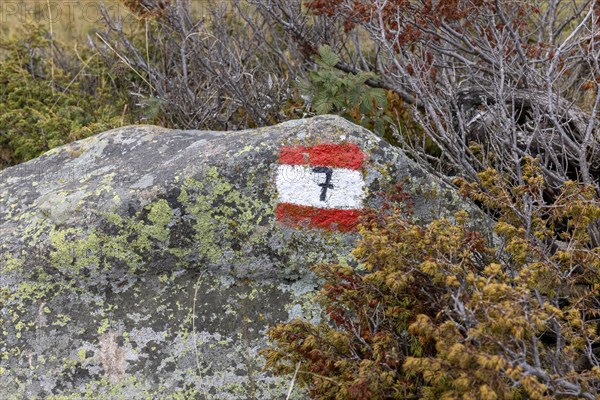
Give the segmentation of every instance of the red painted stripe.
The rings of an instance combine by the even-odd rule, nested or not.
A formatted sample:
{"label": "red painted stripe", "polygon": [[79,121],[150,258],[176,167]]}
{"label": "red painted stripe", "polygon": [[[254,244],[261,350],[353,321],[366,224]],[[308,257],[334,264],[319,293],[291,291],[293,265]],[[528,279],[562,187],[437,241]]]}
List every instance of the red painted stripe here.
{"label": "red painted stripe", "polygon": [[322,166],[355,169],[360,169],[366,157],[357,145],[351,143],[337,144],[324,143],[312,147],[298,146],[286,146],[281,149],[279,160],[281,164]]}
{"label": "red painted stripe", "polygon": [[363,211],[359,209],[326,209],[307,206],[303,206],[289,203],[278,203],[276,210],[276,215],[278,220],[285,225],[293,227],[316,228],[345,232],[355,231]]}

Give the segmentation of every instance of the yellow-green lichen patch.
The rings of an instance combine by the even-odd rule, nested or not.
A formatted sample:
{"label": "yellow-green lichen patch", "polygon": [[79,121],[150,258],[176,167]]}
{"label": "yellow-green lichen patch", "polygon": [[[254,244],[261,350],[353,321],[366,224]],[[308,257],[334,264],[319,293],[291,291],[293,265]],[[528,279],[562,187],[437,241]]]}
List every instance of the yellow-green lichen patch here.
{"label": "yellow-green lichen patch", "polygon": [[147,215],[146,219],[141,218],[141,213],[134,217],[123,218],[117,215],[108,213],[104,215],[106,220],[114,225],[115,233],[107,233],[97,228],[87,232],[82,229],[69,228],[65,229],[54,228],[50,231],[49,240],[52,247],[50,254],[50,265],[62,272],[72,274],[77,274],[85,267],[86,273],[100,269],[108,270],[115,263],[127,265],[132,272],[141,267],[143,256],[156,247],[163,249],[167,248],[170,231],[168,227],[173,218],[173,214],[166,200],[159,200],[144,208]]}
{"label": "yellow-green lichen patch", "polygon": [[207,259],[210,263],[219,264],[228,253],[238,257],[242,256],[239,250],[232,249],[232,242],[243,242],[260,224],[265,215],[269,213],[269,205],[257,199],[243,194],[235,189],[234,185],[220,175],[217,169],[213,167],[208,169],[204,180],[200,181],[189,178],[185,180],[178,199],[183,205],[185,209],[194,219],[194,234],[195,248],[199,256]]}
{"label": "yellow-green lichen patch", "polygon": [[2,274],[6,274],[18,269],[22,267],[23,263],[23,260],[19,258],[12,257],[7,253],[5,253],[3,258],[5,259],[1,260],[0,259],[1,271]]}
{"label": "yellow-green lichen patch", "polygon": [[77,273],[83,268],[94,269],[98,268],[100,264],[100,249],[103,243],[97,234],[93,232],[82,238],[81,236],[85,235],[81,230],[77,230],[73,228],[63,229],[51,229],[49,237],[50,242],[53,248],[50,255],[51,266],[62,272],[72,272]]}

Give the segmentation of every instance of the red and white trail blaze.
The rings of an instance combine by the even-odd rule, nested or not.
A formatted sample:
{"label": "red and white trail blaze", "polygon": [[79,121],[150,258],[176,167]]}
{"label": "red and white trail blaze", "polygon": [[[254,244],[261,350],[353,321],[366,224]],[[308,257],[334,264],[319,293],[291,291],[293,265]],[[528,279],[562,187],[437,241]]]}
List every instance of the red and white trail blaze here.
{"label": "red and white trail blaze", "polygon": [[293,147],[283,147],[280,154],[276,180],[279,201],[276,210],[278,220],[288,226],[318,228],[347,232],[355,229],[363,209],[364,189],[365,183],[360,169],[366,157],[357,145],[349,143],[341,144],[331,144],[325,143],[310,147],[299,146]]}

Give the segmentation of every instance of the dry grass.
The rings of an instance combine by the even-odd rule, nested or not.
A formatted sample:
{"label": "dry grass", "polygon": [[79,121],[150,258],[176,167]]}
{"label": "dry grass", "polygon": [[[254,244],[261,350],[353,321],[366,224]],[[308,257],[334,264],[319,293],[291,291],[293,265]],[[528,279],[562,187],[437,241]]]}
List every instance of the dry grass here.
{"label": "dry grass", "polygon": [[128,10],[116,0],[5,0],[0,3],[0,38],[8,38],[18,33],[28,24],[35,23],[46,27],[53,35],[56,40],[68,43],[75,43],[85,40],[87,36],[92,33],[102,25],[100,10],[102,5],[106,6],[114,16],[129,16]]}
{"label": "dry grass", "polygon": [[[94,36],[94,31],[100,28],[102,24],[100,9],[104,5],[113,17],[135,18],[125,6],[118,0],[0,0],[0,38],[7,38],[18,33],[29,23],[38,23],[47,27],[48,31],[52,31],[55,39],[64,43],[74,43],[85,41],[88,35]],[[190,0],[191,8],[195,13],[203,13],[208,7],[209,0]],[[216,3],[228,3],[228,0],[212,0]]]}
{"label": "dry grass", "polygon": [[27,24],[36,23],[45,26],[51,32],[57,40],[65,42],[76,42],[85,40],[87,35],[91,33],[101,25],[100,7],[103,5],[109,9],[113,15],[128,16],[128,10],[116,0],[5,0],[0,3],[0,37],[6,38],[19,33]]}

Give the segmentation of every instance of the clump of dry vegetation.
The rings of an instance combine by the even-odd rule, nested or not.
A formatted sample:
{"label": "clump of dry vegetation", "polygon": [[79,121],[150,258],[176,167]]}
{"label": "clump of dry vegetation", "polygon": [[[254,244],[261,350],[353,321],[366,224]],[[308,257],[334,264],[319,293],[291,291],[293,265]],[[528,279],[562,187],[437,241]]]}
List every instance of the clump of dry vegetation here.
{"label": "clump of dry vegetation", "polygon": [[313,269],[323,282],[318,299],[325,312],[324,320],[317,324],[299,319],[273,327],[268,334],[274,345],[263,351],[268,367],[277,374],[290,374],[296,370],[297,380],[308,388],[313,399],[564,399],[571,398],[596,399],[600,391],[600,302],[597,291],[600,281],[600,249],[592,245],[587,225],[600,217],[600,207],[593,187],[567,182],[552,205],[543,200],[544,183],[537,160],[525,159],[523,166],[524,185],[515,186],[492,169],[480,173],[481,185],[458,181],[463,193],[495,210],[498,217],[494,230],[498,237],[497,243],[487,243],[483,236],[470,228],[466,212],[459,212],[453,220],[442,218],[421,227],[410,218],[410,198],[402,196],[403,202],[390,202],[383,212],[377,209],[365,219],[354,255],[362,262],[360,270],[344,265],[317,265]]}

